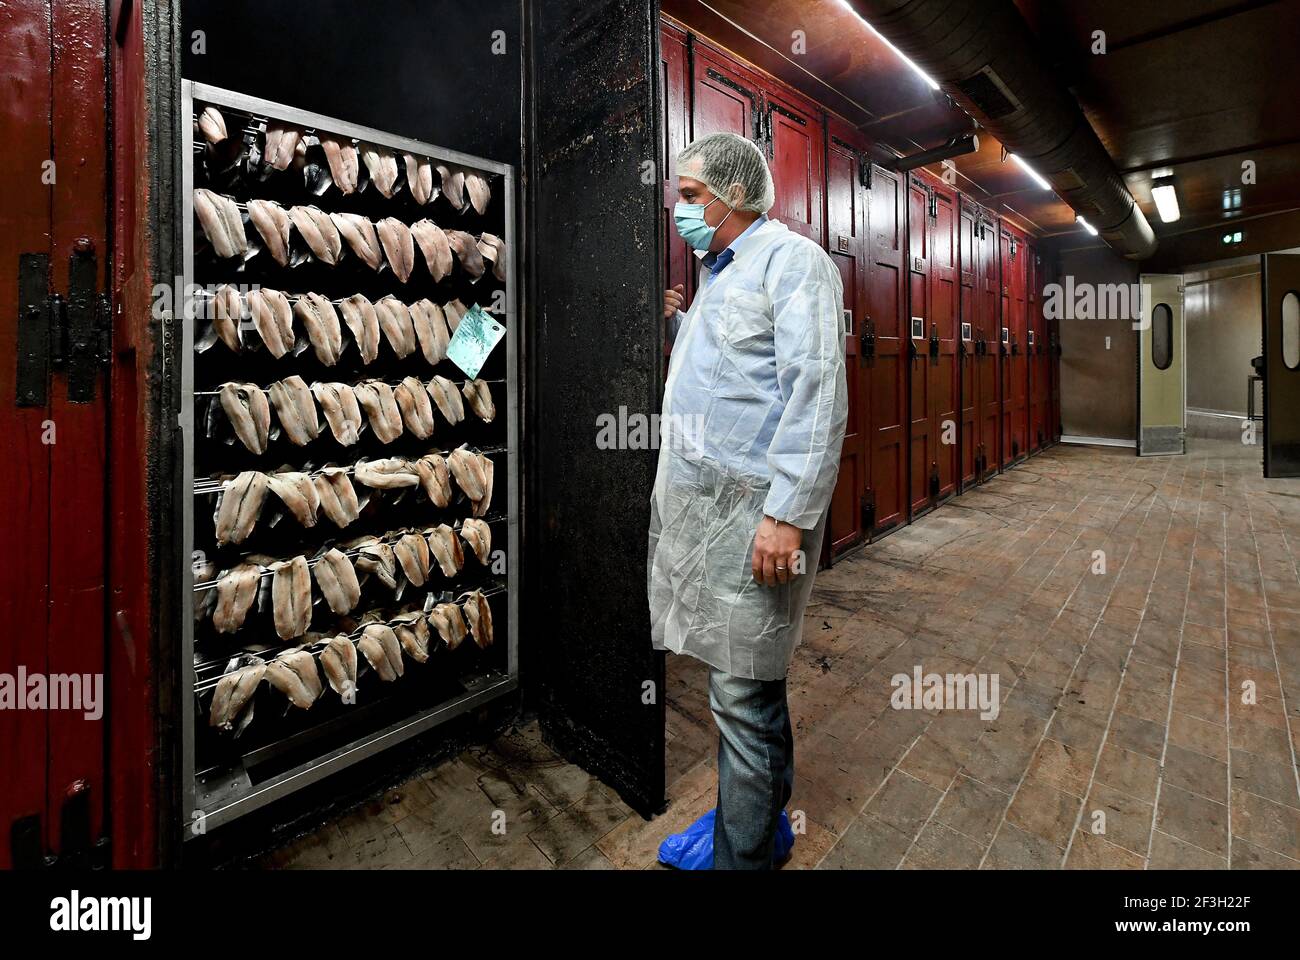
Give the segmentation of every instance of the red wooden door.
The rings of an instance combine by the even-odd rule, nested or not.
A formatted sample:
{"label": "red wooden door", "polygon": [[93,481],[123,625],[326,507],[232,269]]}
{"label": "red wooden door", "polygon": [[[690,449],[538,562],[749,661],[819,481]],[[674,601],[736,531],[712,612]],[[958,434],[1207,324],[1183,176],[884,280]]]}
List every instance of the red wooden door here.
{"label": "red wooden door", "polygon": [[825,179],[824,138],[821,114],[811,104],[769,87],[765,92],[764,118],[769,163],[775,186],[775,204],[768,214],[793,230],[818,243],[823,244],[823,194]]}
{"label": "red wooden door", "polygon": [[1026,330],[1025,350],[1028,382],[1027,393],[1027,427],[1025,448],[1027,453],[1037,452],[1041,444],[1041,432],[1044,421],[1040,392],[1042,385],[1038,350],[1039,330],[1036,314],[1037,298],[1035,292],[1037,270],[1035,248],[1027,243],[1024,250],[1025,260],[1026,292],[1025,296]]}
{"label": "red wooden door", "polygon": [[956,194],[937,184],[933,188],[930,224],[930,283],[927,368],[930,379],[931,425],[930,432],[934,440],[934,461],[930,464],[929,493],[937,501],[956,495],[959,467],[959,376],[958,359],[959,321],[958,204]]}
{"label": "red wooden door", "polygon": [[1050,443],[1051,389],[1051,362],[1050,339],[1042,310],[1041,293],[1044,281],[1044,270],[1036,246],[1031,243],[1028,247],[1029,256],[1028,261],[1027,320],[1032,334],[1030,347],[1031,385],[1031,425],[1029,439],[1031,449],[1036,452]]}
{"label": "red wooden door", "polygon": [[[23,0],[0,5],[5,51],[0,68],[6,103],[0,114],[0,178],[5,194],[0,207],[3,305],[0,310],[0,429],[7,446],[0,477],[11,498],[0,522],[0,552],[5,567],[0,609],[9,640],[0,646],[0,673],[43,677],[50,695],[46,709],[0,711],[0,733],[7,775],[0,793],[0,866],[41,854],[56,854],[72,861],[103,833],[105,792],[105,486],[106,404],[103,374],[75,344],[96,320],[97,295],[105,285],[107,247],[105,5],[87,0]],[[32,357],[59,354],[68,359],[51,374]],[[66,298],[66,311],[41,311],[55,292]],[[66,315],[73,340],[63,349],[57,331]],[[64,836],[64,821],[76,834]]]}
{"label": "red wooden door", "polygon": [[[690,73],[687,35],[677,27],[662,22],[660,32],[660,79],[662,123],[664,133],[663,152],[657,165],[663,177],[664,211],[664,248],[663,252],[664,272],[668,288],[683,284],[688,304],[693,297],[697,279],[689,246],[677,233],[673,216],[674,207],[678,199],[676,157],[689,141],[690,119]],[[665,346],[665,356],[671,351],[670,345]]]}
{"label": "red wooden door", "polygon": [[1003,437],[1002,463],[1004,467],[1022,458],[1026,452],[1026,437],[1028,429],[1028,367],[1025,354],[1026,327],[1026,259],[1023,236],[1004,227],[1001,234],[1002,254],[1002,295]]}
{"label": "red wooden door", "polygon": [[977,287],[977,318],[974,332],[977,344],[976,365],[977,369],[980,443],[978,456],[980,479],[984,480],[996,474],[1001,464],[1002,401],[1001,390],[1002,365],[999,359],[1001,308],[1002,303],[999,246],[999,226],[996,219],[981,217],[976,241],[978,248]]}
{"label": "red wooden door", "polygon": [[907,175],[872,167],[868,206],[867,332],[870,337],[869,384],[871,488],[867,506],[874,522],[873,534],[880,534],[908,521],[909,402],[909,329],[906,311],[907,249],[905,229],[908,205]]}
{"label": "red wooden door", "polygon": [[867,287],[868,259],[866,197],[860,178],[862,159],[855,130],[832,120],[826,147],[826,219],[830,257],[839,269],[844,288],[846,377],[848,390],[849,410],[836,488],[833,494],[829,524],[832,555],[840,553],[869,538],[868,492],[871,486],[870,443],[870,379],[861,339],[869,312]]}
{"label": "red wooden door", "polygon": [[958,358],[960,390],[960,483],[962,490],[977,481],[979,462],[979,359],[975,351],[975,332],[979,319],[980,292],[978,283],[980,263],[979,236],[979,210],[962,197],[960,201],[958,239],[959,265],[959,311],[960,333],[958,345]]}
{"label": "red wooden door", "polygon": [[935,454],[935,439],[931,433],[931,379],[926,368],[928,345],[926,337],[930,312],[929,245],[931,235],[929,224],[930,186],[919,176],[913,173],[909,178],[907,216],[908,258],[909,364],[909,395],[908,414],[910,426],[909,487],[909,506],[912,516],[929,505],[928,479]]}

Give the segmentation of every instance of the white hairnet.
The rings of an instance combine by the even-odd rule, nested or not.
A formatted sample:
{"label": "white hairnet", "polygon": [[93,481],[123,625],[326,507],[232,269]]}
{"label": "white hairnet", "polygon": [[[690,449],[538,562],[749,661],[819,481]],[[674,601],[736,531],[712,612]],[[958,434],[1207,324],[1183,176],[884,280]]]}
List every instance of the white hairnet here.
{"label": "white hairnet", "polygon": [[764,213],[774,204],[774,185],[765,157],[756,144],[735,133],[716,133],[694,141],[678,154],[678,175],[700,180],[712,193],[734,209]]}

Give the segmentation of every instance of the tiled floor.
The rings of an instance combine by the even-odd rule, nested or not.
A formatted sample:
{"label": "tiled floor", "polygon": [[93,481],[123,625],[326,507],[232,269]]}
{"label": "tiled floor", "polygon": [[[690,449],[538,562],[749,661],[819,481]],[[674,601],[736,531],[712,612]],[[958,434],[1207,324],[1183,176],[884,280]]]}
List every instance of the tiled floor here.
{"label": "tiled floor", "polygon": [[[788,686],[796,734],[796,787],[789,810],[801,834],[787,868],[1300,867],[1300,782],[1295,761],[1300,708],[1300,481],[1262,481],[1257,448],[1200,439],[1183,458],[1137,459],[1131,451],[1056,447],[820,574]],[[706,668],[689,658],[672,657],[668,713],[670,806],[664,815],[646,823],[589,775],[552,755],[531,726],[466,754],[267,858],[273,866],[342,866],[647,868],[662,837],[683,827],[714,805],[716,737],[707,705]],[[1002,703],[997,718],[985,721],[973,710],[895,710],[890,679],[920,666],[924,673],[997,675]]]}

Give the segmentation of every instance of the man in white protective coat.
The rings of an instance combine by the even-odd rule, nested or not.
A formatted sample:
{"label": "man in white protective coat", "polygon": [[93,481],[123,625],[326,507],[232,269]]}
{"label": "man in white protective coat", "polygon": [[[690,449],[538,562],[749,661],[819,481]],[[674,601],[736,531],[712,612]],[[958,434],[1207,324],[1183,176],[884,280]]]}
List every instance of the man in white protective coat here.
{"label": "man in white protective coat", "polygon": [[693,142],[678,157],[680,201],[674,210],[678,231],[702,259],[701,284],[685,315],[681,286],[666,292],[665,315],[673,345],[663,403],[658,468],[651,506],[648,589],[654,647],[699,658],[710,666],[710,704],[720,734],[718,799],[714,830],[714,869],[772,869],[778,817],[791,797],[794,776],[793,739],[786,697],[786,672],[798,644],[836,480],[847,415],[840,274],[820,246],[765,215],[775,200],[772,178],[759,147],[739,135],[720,133]]}

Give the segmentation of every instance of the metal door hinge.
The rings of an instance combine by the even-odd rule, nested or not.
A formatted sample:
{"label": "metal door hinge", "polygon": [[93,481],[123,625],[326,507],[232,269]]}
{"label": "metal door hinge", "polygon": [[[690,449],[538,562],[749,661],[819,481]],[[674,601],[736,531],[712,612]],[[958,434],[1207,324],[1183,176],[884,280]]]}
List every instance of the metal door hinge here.
{"label": "metal door hinge", "polygon": [[48,404],[50,376],[55,369],[66,372],[68,379],[68,400],[74,403],[93,402],[100,371],[110,360],[111,303],[107,295],[97,291],[98,267],[93,249],[75,251],[70,258],[68,297],[51,292],[50,260],[47,254],[21,254],[19,260],[20,315],[18,319],[16,401],[20,407],[39,407]]}
{"label": "metal door hinge", "polygon": [[861,185],[868,190],[872,189],[873,179],[872,162],[864,157],[859,159],[859,176]]}

